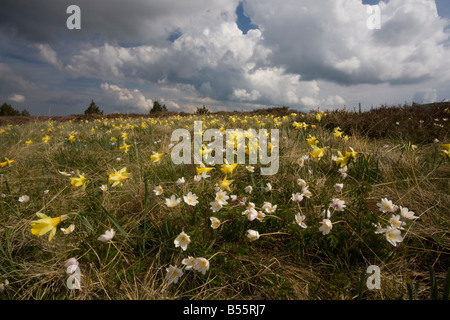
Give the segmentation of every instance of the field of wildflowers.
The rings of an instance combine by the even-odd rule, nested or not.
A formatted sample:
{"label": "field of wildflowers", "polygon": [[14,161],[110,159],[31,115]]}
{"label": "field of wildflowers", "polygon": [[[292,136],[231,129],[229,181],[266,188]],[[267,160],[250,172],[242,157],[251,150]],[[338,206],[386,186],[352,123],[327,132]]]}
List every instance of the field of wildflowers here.
{"label": "field of wildflowers", "polygon": [[[18,124],[5,124],[0,127],[1,164],[0,173],[0,298],[13,300],[32,299],[278,299],[334,300],[371,299],[377,300],[446,298],[450,287],[448,274],[450,249],[450,166],[449,107],[444,105],[433,109],[436,113],[427,118],[418,111],[396,118],[402,108],[387,108],[385,118],[364,113],[338,111],[302,113],[286,109],[279,113],[226,113],[202,115],[135,116],[113,115],[94,118],[50,119]],[[215,163],[213,149],[209,141],[202,143],[202,164],[186,163],[174,164],[170,153],[178,143],[170,140],[173,131],[182,127],[194,135],[194,121],[202,121],[202,129],[215,128],[224,134],[229,129],[279,129],[279,144],[264,146],[279,155],[279,169],[275,175],[261,175],[261,164]],[[380,269],[380,288],[371,290],[366,286],[367,268],[373,264]],[[250,148],[262,149],[259,144],[251,146],[247,135],[241,140],[248,156]],[[224,142],[237,148],[237,138]],[[421,127],[427,127],[423,134],[416,136]]]}

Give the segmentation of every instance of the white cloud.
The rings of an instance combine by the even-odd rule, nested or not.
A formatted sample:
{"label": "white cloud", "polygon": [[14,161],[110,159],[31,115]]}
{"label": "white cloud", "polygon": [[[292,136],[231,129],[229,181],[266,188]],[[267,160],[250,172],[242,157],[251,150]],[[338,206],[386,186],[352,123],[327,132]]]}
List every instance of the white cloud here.
{"label": "white cloud", "polygon": [[438,16],[434,1],[426,0],[414,0],[409,1],[393,0],[386,2],[380,1],[381,29],[369,30],[366,23],[370,15],[361,1],[333,0],[316,1],[312,0],[274,2],[269,0],[247,0],[244,7],[254,23],[261,27],[265,46],[273,51],[274,63],[285,66],[287,72],[299,74],[305,79],[321,79],[343,84],[380,83],[384,82],[399,83],[409,83],[413,81],[421,81],[427,78],[440,77],[449,72],[450,49],[441,44],[449,37],[449,33],[444,31],[448,21]]}
{"label": "white cloud", "polygon": [[260,92],[257,90],[252,90],[251,92],[247,92],[247,90],[243,89],[236,89],[235,91],[234,89],[233,96],[236,97],[238,100],[243,101],[254,101],[260,98],[261,96]]}
{"label": "white cloud", "polygon": [[435,89],[430,88],[426,89],[423,89],[416,92],[414,96],[413,101],[417,103],[432,103],[437,101],[437,90]]}
{"label": "white cloud", "polygon": [[[246,72],[243,76],[246,83],[251,90],[260,93],[261,99],[268,104],[281,105],[290,105],[301,104],[308,107],[312,104],[311,100],[316,98],[320,90],[316,82],[314,81],[301,81],[299,75],[286,73],[283,68],[275,67],[268,67],[264,68],[260,68]],[[248,101],[252,101],[251,99],[247,99]]]}
{"label": "white cloud", "polygon": [[12,95],[7,99],[10,100],[12,100],[10,101],[21,103],[25,101],[25,96],[18,94],[14,94]]}
{"label": "white cloud", "polygon": [[137,110],[141,112],[149,112],[153,105],[152,99],[148,99],[137,89],[130,90],[126,88],[122,88],[116,85],[111,85],[107,83],[102,83],[101,88],[109,95],[113,97],[118,100],[118,104],[126,107],[132,110]]}
{"label": "white cloud", "polygon": [[[245,0],[244,5],[245,14],[260,28],[244,34],[237,26],[235,10],[240,0],[194,0],[187,2],[134,0],[126,3],[116,0],[112,1],[100,11],[91,1],[80,0],[83,16],[82,33],[76,40],[77,46],[56,52],[53,48],[63,48],[48,40],[36,40],[37,35],[47,34],[44,29],[34,33],[19,26],[18,33],[27,31],[34,40],[42,60],[60,69],[60,75],[43,64],[39,68],[51,70],[51,81],[38,83],[49,88],[60,79],[69,76],[80,79],[87,78],[100,82],[107,105],[147,112],[155,99],[162,102],[171,110],[192,111],[204,104],[214,110],[227,108],[243,110],[257,107],[286,105],[306,111],[311,108],[337,108],[347,104],[350,109],[360,102],[365,106],[394,101],[402,102],[413,96],[428,101],[447,93],[445,84],[450,80],[449,64],[450,57],[448,21],[437,16],[435,1],[429,0],[393,0],[380,2],[381,30],[367,29],[368,6],[357,0],[286,0],[279,2],[268,0]],[[30,78],[0,62],[0,71],[6,70],[9,76],[0,73],[0,86],[8,85],[6,93],[19,92],[27,95],[27,102],[34,98],[31,93],[22,89]],[[178,36],[176,40],[167,40],[175,31]],[[73,40],[68,32],[67,43]],[[42,4],[48,12],[49,4]],[[422,92],[421,88],[434,88]]]}
{"label": "white cloud", "polygon": [[63,65],[61,61],[58,59],[57,52],[51,48],[52,47],[48,44],[36,44],[36,48],[39,49],[40,55],[43,59],[45,61],[58,68],[59,69],[61,69]]}

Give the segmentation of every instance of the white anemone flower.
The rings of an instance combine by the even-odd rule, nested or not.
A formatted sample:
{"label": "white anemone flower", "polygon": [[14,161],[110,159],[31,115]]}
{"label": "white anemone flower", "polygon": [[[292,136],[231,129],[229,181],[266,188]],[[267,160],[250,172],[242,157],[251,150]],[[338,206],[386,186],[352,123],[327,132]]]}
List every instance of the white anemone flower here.
{"label": "white anemone flower", "polygon": [[168,281],[169,286],[172,283],[177,283],[179,279],[183,274],[183,271],[179,268],[175,266],[170,265],[166,270],[167,271],[166,278]]}
{"label": "white anemone flower", "polygon": [[175,247],[181,247],[184,252],[187,248],[187,247],[191,241],[189,236],[183,231],[182,231],[176,238],[174,241]]}
{"label": "white anemone flower", "polygon": [[392,244],[393,246],[397,246],[397,243],[403,241],[403,237],[401,235],[401,231],[398,229],[391,226],[388,226],[385,231],[386,240]]}
{"label": "white anemone flower", "polygon": [[174,207],[180,203],[181,201],[181,199],[180,198],[176,198],[175,195],[172,195],[171,198],[167,198],[165,199],[166,203],[166,206],[169,207]]}
{"label": "white anemone flower", "polygon": [[414,215],[416,214],[412,211],[408,211],[410,210],[406,207],[401,207],[400,205],[400,212],[401,216],[407,219],[412,220],[419,219],[419,217],[417,216]]}
{"label": "white anemone flower", "polygon": [[323,221],[321,223],[321,228],[320,226],[319,231],[321,231],[323,235],[325,235],[329,234],[332,228],[332,222],[328,219],[323,219]]}
{"label": "white anemone flower", "polygon": [[295,220],[294,223],[297,223],[300,227],[305,228],[307,228],[307,226],[304,222],[304,221],[306,217],[305,215],[301,215],[301,213],[297,213],[295,216]]}
{"label": "white anemone flower", "polygon": [[194,264],[193,269],[197,271],[203,273],[201,274],[205,275],[207,270],[209,269],[210,265],[209,261],[205,258],[196,258]]}
{"label": "white anemone flower", "polygon": [[221,222],[218,218],[214,217],[210,217],[211,224],[211,228],[214,229],[216,229],[220,226]]}
{"label": "white anemone flower", "polygon": [[97,240],[104,242],[108,242],[108,241],[112,240],[115,235],[115,230],[113,229],[109,229],[111,230],[107,230],[104,234],[97,238]]}
{"label": "white anemone flower", "polygon": [[163,193],[163,189],[160,185],[156,187],[155,188],[153,191],[155,194],[156,195],[158,196],[162,194]]}
{"label": "white anemone flower", "polygon": [[251,230],[247,230],[247,237],[251,240],[249,241],[254,241],[259,239],[260,236],[258,231],[250,229]]}
{"label": "white anemone flower", "polygon": [[187,194],[188,195],[183,197],[185,203],[189,205],[194,206],[199,203],[198,198],[196,195],[191,192],[190,192]]}

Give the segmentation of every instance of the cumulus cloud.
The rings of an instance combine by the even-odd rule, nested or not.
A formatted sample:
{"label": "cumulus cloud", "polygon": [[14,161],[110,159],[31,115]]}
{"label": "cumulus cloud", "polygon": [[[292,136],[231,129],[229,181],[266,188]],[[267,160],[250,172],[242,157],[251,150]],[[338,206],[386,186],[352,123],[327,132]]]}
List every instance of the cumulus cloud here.
{"label": "cumulus cloud", "polygon": [[18,94],[14,94],[12,95],[7,99],[10,100],[12,100],[10,101],[21,103],[25,101],[25,96]]}
{"label": "cumulus cloud", "polygon": [[[340,107],[348,103],[385,98],[389,90],[389,98],[402,101],[417,94],[418,98],[429,100],[442,94],[444,86],[435,83],[449,81],[449,65],[450,57],[448,20],[438,16],[435,2],[430,0],[400,0],[380,1],[381,28],[372,30],[366,26],[370,15],[361,0],[286,0],[279,2],[268,0],[247,0],[243,2],[244,13],[258,29],[252,29],[245,34],[238,28],[236,10],[240,0],[193,0],[188,2],[154,0],[108,1],[108,5],[86,0],[77,1],[82,13],[81,31],[73,32],[65,28],[65,9],[71,3],[67,0],[50,0],[38,5],[31,1],[21,0],[28,6],[21,6],[17,0],[4,0],[4,10],[0,11],[0,30],[3,35],[14,34],[8,41],[16,43],[20,39],[38,49],[37,55],[50,66],[58,68],[59,73],[51,73],[52,81],[47,84],[89,81],[80,94],[90,95],[95,86],[114,108],[148,111],[153,100],[163,102],[173,110],[194,110],[203,103],[214,110],[229,108],[245,109],[285,105],[305,111],[319,107]],[[14,70],[0,62],[0,71],[4,70],[13,78],[8,91],[24,93],[29,101],[32,96],[21,88],[25,86],[26,73],[21,68]],[[0,72],[0,85],[6,83],[6,76]],[[419,91],[423,88],[433,87],[435,91]]]}
{"label": "cumulus cloud", "polygon": [[102,83],[101,87],[107,94],[112,96],[118,100],[121,107],[126,107],[131,110],[135,110],[141,112],[149,112],[153,105],[152,99],[147,99],[141,92],[140,90],[136,89],[130,90],[126,88],[122,88],[116,85],[106,83]]}
{"label": "cumulus cloud", "polygon": [[61,69],[63,65],[61,61],[58,58],[56,51],[52,49],[50,45],[48,44],[43,44],[39,43],[41,44],[36,44],[36,48],[38,49],[43,60],[58,68],[59,69]]}
{"label": "cumulus cloud", "polygon": [[437,101],[437,90],[435,89],[430,88],[426,89],[423,89],[416,92],[414,96],[413,101],[419,103],[432,103]]}
{"label": "cumulus cloud", "polygon": [[278,4],[276,11],[272,0],[249,0],[244,3],[244,7],[254,22],[263,30],[264,44],[274,52],[274,63],[284,65],[289,72],[301,74],[304,79],[320,79],[349,85],[365,83],[377,83],[388,82],[397,84],[423,80],[427,78],[443,75],[449,68],[450,50],[442,45],[443,40],[448,39],[449,33],[445,31],[448,21],[439,17],[434,1],[424,0],[404,1],[398,0],[380,1],[381,27],[378,31],[367,28],[367,20],[371,17],[367,12],[368,5],[363,5],[360,1],[330,0],[316,1],[312,0],[292,1],[284,1]]}

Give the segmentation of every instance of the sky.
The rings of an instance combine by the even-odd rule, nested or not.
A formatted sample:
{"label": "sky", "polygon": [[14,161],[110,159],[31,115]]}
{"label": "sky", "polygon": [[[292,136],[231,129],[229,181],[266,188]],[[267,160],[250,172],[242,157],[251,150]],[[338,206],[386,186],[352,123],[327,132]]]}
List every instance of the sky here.
{"label": "sky", "polygon": [[[104,113],[148,113],[155,101],[165,104],[170,111],[191,112],[204,105],[212,111],[245,111],[254,109],[285,106],[298,111],[346,109],[353,110],[360,102],[364,111],[384,104],[395,105],[414,102],[425,103],[450,100],[450,0],[285,0],[281,1],[265,0],[127,0],[43,0],[1,0],[0,5],[0,103],[7,102],[18,110],[27,109],[32,115],[55,116],[83,113],[93,99]],[[73,11],[66,12],[70,4],[80,7],[80,29],[69,29],[66,22],[74,22]]]}

